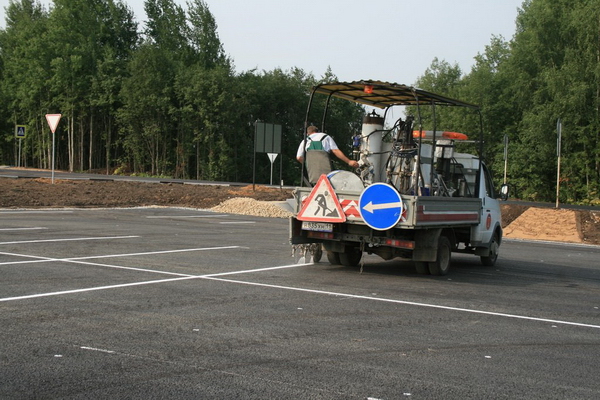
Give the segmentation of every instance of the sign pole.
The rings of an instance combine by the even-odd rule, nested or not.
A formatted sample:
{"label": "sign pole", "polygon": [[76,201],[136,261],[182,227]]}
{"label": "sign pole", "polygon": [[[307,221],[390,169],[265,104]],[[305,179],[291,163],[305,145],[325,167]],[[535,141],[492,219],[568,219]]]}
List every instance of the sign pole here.
{"label": "sign pole", "polygon": [[51,130],[52,134],[52,168],[51,181],[54,185],[55,155],[55,132],[59,122],[62,115],[60,114],[46,114],[45,116]]}
{"label": "sign pole", "polygon": [[278,153],[267,153],[271,164],[270,184],[272,187],[273,183],[273,168],[274,162],[278,155]]}
{"label": "sign pole", "polygon": [[54,184],[55,170],[55,134],[56,133],[52,132],[52,158],[51,163],[52,161],[51,172],[51,183]]}
{"label": "sign pole", "polygon": [[15,137],[19,139],[17,167],[21,166],[22,143],[22,139],[25,137],[26,133],[26,125],[16,125],[15,128]]}
{"label": "sign pole", "polygon": [[556,196],[556,203],[555,208],[559,209],[559,201],[560,179],[561,156],[561,145],[562,127],[562,123],[559,117],[557,124],[557,155],[558,159],[557,164],[558,162],[557,169],[557,173]]}
{"label": "sign pole", "polygon": [[504,137],[504,176],[503,183],[506,184],[507,182],[507,174],[508,154],[508,135],[505,134]]}

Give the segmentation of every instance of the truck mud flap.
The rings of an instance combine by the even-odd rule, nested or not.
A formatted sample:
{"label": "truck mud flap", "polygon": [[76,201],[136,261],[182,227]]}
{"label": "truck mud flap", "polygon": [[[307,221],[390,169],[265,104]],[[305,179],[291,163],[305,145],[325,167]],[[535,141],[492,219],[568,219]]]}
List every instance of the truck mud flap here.
{"label": "truck mud flap", "polygon": [[438,246],[438,242],[442,229],[440,228],[436,228],[434,229],[421,229],[416,231],[414,239],[416,246],[413,252],[412,259],[413,261],[424,262],[436,262]]}

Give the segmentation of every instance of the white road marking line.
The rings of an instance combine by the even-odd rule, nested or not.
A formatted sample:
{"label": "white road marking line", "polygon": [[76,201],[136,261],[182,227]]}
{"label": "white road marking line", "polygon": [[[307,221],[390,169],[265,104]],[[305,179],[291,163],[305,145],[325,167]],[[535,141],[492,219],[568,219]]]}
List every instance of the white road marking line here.
{"label": "white road marking line", "polygon": [[185,249],[146,252],[105,255],[67,258],[54,258],[20,254],[16,253],[0,252],[0,255],[6,255],[20,257],[32,258],[33,260],[8,262],[0,263],[0,265],[27,264],[51,262],[66,262],[99,266],[105,266],[111,268],[116,268],[147,272],[151,272],[174,275],[181,276],[191,276],[187,274],[181,274],[162,271],[112,265],[87,262],[82,262],[85,260],[107,258],[120,258],[125,257],[146,255],[169,254],[183,252],[215,250],[242,249],[247,247],[237,246],[221,246],[219,247],[212,247]]}
{"label": "white road marking line", "polygon": [[242,248],[246,248],[248,247],[236,246],[218,246],[216,247],[209,247],[199,248],[183,249],[156,251],[147,252],[131,253],[116,254],[108,255],[92,256],[80,257],[67,258],[63,260],[70,261],[85,260],[90,259],[109,258],[122,257],[139,256],[148,255],[165,254],[185,252],[201,251],[212,250],[222,250]]}
{"label": "white road marking line", "polygon": [[97,263],[78,261],[67,259],[57,259],[45,257],[33,256],[29,256],[12,253],[0,252],[1,255],[5,255],[25,257],[36,258],[34,260],[11,262],[0,263],[0,266],[6,265],[27,264],[43,263],[54,262],[65,262],[77,264],[98,266],[102,267],[137,271],[179,276],[191,276],[188,274],[182,274],[163,271],[146,269],[133,267],[127,267],[115,265]]}
{"label": "white road marking line", "polygon": [[377,297],[325,291],[321,290],[301,288],[294,287],[260,283],[226,279],[219,278],[215,276],[206,275],[201,278],[212,280],[255,286],[265,287],[303,292],[328,295],[383,302],[446,310],[486,315],[525,320],[551,323],[574,326],[600,329],[600,325],[589,324],[566,321],[534,317],[512,314],[494,312],[479,310],[439,305],[400,300]]}
{"label": "white road marking line", "polygon": [[52,242],[75,241],[101,240],[122,239],[135,238],[139,238],[140,236],[129,235],[131,236],[125,236],[103,237],[98,237],[76,238],[50,239],[38,240],[15,241],[7,242],[0,242],[0,245],[15,244],[38,243]]}
{"label": "white road marking line", "polygon": [[111,354],[116,354],[116,351],[109,350],[105,349],[102,349],[85,346],[80,346],[81,349],[86,350],[94,351],[99,352]]}
{"label": "white road marking line", "polygon": [[19,231],[36,230],[40,230],[49,229],[46,227],[31,227],[27,228],[0,228],[0,231]]}
{"label": "white road marking line", "polygon": [[180,280],[197,279],[197,276],[187,276],[183,277],[158,280],[137,282],[122,284],[96,287],[80,289],[68,290],[56,292],[44,293],[29,295],[20,296],[5,298],[0,299],[0,302],[3,302],[29,299],[62,295],[80,293],[110,289],[129,287],[145,285],[178,281]]}
{"label": "white road marking line", "polygon": [[253,221],[233,221],[229,222],[219,222],[219,224],[254,224],[257,222]]}
{"label": "white road marking line", "polygon": [[219,278],[222,276],[252,273],[275,270],[300,267],[313,264],[310,263],[306,264],[293,264],[289,265],[219,273],[195,276],[193,275],[186,275],[176,278],[148,281],[71,290],[13,297],[7,298],[0,298],[0,302],[3,302],[36,298],[103,290],[136,286],[179,281],[183,280],[200,279],[213,280],[231,283],[246,285],[317,294],[390,303],[460,312],[492,316],[507,318],[549,323],[572,326],[600,329],[600,325],[589,324],[521,315],[455,307],[386,298],[328,291],[279,285],[251,282]]}
{"label": "white road marking line", "polygon": [[96,287],[61,291],[55,292],[43,293],[5,298],[0,298],[0,302],[4,302],[54,296],[69,294],[82,293],[86,292],[137,286],[161,283],[173,282],[182,280],[199,279],[210,277],[214,277],[234,274],[258,272],[281,269],[299,267],[312,264],[294,264],[283,266],[262,268],[249,270],[203,275],[184,275],[180,277],[174,278],[157,280],[136,282],[123,284],[111,285]]}
{"label": "white road marking line", "polygon": [[268,271],[286,269],[301,267],[305,266],[314,265],[311,263],[302,263],[300,264],[290,264],[282,266],[268,267],[253,269],[226,272],[210,274],[202,275],[197,275],[196,278],[213,278],[230,275],[251,273]]}

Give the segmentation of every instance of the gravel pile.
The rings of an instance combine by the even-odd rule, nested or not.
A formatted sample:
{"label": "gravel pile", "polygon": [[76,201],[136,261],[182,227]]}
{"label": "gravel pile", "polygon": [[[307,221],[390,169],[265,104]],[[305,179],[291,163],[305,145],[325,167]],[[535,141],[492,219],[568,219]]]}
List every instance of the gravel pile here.
{"label": "gravel pile", "polygon": [[229,199],[210,209],[216,212],[235,214],[258,216],[262,217],[283,218],[287,218],[293,215],[291,212],[285,210],[281,207],[273,202],[260,201],[250,198],[245,198],[242,197],[236,198]]}

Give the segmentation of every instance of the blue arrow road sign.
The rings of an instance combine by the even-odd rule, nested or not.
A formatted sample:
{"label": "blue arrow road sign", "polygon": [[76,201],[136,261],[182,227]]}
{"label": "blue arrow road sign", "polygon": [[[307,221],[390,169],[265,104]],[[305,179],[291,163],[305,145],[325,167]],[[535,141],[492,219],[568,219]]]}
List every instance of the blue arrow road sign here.
{"label": "blue arrow road sign", "polygon": [[403,207],[401,196],[393,186],[383,183],[375,183],[364,190],[361,195],[359,201],[359,210],[362,217],[366,224],[372,228],[378,230],[386,230],[391,228],[397,224],[401,218]]}

